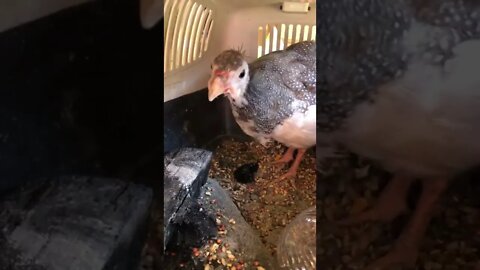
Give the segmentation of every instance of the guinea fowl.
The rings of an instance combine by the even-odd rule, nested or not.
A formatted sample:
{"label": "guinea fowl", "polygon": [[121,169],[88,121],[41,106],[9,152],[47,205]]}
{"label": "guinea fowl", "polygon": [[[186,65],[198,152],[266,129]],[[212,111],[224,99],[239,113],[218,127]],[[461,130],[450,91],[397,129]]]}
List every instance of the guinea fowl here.
{"label": "guinea fowl", "polygon": [[259,58],[250,64],[246,61],[243,53],[237,50],[228,50],[223,52],[214,59],[212,66],[212,73],[208,83],[208,90],[209,100],[212,101],[221,94],[225,94],[230,102],[232,111],[237,123],[246,134],[256,139],[264,146],[273,139],[289,147],[283,157],[276,161],[276,163],[286,163],[292,160],[295,149],[299,149],[296,157],[288,172],[281,176],[280,179],[295,176],[299,165],[306,150],[316,144],[316,64],[315,41],[306,41],[291,45],[282,51],[276,51]]}
{"label": "guinea fowl", "polygon": [[480,164],[480,55],[480,1],[447,0],[443,1],[423,0],[401,0],[391,1],[369,0],[325,0],[317,2],[317,29],[321,41],[318,46],[317,57],[319,62],[318,79],[318,142],[339,144],[360,155],[382,164],[394,176],[381,195],[375,207],[357,216],[343,220],[348,224],[365,221],[390,221],[406,210],[406,195],[414,179],[420,179],[423,188],[415,210],[403,232],[389,253],[370,265],[367,269],[393,269],[395,264],[414,265],[418,256],[420,243],[433,215],[435,205],[452,177]]}

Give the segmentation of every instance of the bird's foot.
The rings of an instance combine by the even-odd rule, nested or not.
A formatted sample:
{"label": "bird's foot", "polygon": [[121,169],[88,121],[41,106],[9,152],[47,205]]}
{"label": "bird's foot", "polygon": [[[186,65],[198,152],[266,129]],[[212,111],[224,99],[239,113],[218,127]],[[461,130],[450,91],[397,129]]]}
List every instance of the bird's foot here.
{"label": "bird's foot", "polygon": [[290,179],[295,177],[297,172],[295,171],[297,170],[292,170],[292,167],[288,172],[282,175],[277,179],[279,180],[283,180]]}
{"label": "bird's foot", "polygon": [[406,246],[398,246],[396,247],[384,256],[378,259],[373,263],[367,266],[364,270],[384,270],[397,269],[394,267],[401,267],[414,268],[418,255],[418,249],[410,247],[405,245]]}
{"label": "bird's foot", "polygon": [[293,154],[295,149],[290,147],[288,149],[281,158],[274,161],[273,164],[280,165],[284,165],[282,164],[287,163],[293,160]]}
{"label": "bird's foot", "polygon": [[339,225],[347,226],[367,222],[378,222],[387,223],[393,221],[394,219],[407,211],[406,205],[404,201],[390,199],[388,202],[380,200],[374,207],[361,213],[348,217],[338,221]]}
{"label": "bird's foot", "polygon": [[289,180],[290,183],[293,188],[296,188],[295,183],[295,177],[297,173],[297,168],[296,168],[292,166],[286,173],[282,175],[278,178],[272,182],[270,182],[270,184],[274,184],[285,180]]}
{"label": "bird's foot", "polygon": [[394,269],[395,266],[399,266],[414,267],[418,256],[420,244],[424,234],[433,215],[436,203],[437,203],[441,195],[448,186],[448,181],[445,179],[427,179],[422,181],[423,183],[423,189],[415,211],[411,219],[395,244],[394,248],[386,255],[367,267],[366,270],[387,270]]}
{"label": "bird's foot", "polygon": [[[296,157],[295,160],[290,168],[286,173],[281,176],[276,180],[273,182],[275,183],[282,180],[289,179],[292,186],[295,188],[295,183],[292,181],[294,180],[301,161],[306,150],[304,149],[298,149],[298,152]],[[285,156],[289,155],[289,152],[293,157],[293,154],[294,148],[289,148],[285,154]]]}
{"label": "bird's foot", "polygon": [[406,196],[409,188],[412,182],[412,179],[399,176],[395,176],[389,183],[386,188],[382,191],[381,195],[373,208],[366,211],[338,221],[338,225],[351,225],[366,222],[388,222],[392,221],[397,217],[407,211]]}
{"label": "bird's foot", "polygon": [[294,179],[297,174],[297,170],[290,168],[287,172],[283,174],[279,177],[270,183],[271,184],[280,182],[284,180],[290,179]]}

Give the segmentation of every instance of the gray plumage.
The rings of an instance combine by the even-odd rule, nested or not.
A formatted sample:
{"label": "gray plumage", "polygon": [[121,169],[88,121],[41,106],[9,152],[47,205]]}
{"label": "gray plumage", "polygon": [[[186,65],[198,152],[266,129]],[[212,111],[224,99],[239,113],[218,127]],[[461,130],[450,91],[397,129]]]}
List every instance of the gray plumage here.
{"label": "gray plumage", "polygon": [[289,148],[281,159],[275,162],[284,163],[292,160],[294,151],[298,150],[295,159],[287,173],[279,178],[283,179],[295,176],[301,160],[307,149],[316,145],[316,54],[314,41],[305,41],[290,46],[282,51],[277,51],[264,56],[251,63],[247,63],[242,53],[234,50],[225,51],[215,58],[212,65],[212,75],[208,83],[209,97],[210,102],[222,93],[229,99],[235,119],[243,131],[265,146],[272,140],[280,142]]}
{"label": "gray plumage", "polygon": [[[264,56],[249,64],[250,72],[250,80],[245,96],[249,106],[237,106],[233,104],[234,108],[239,114],[239,119],[244,121],[253,120],[258,131],[267,134],[271,133],[273,129],[293,114],[294,110],[305,112],[307,107],[316,103],[315,66],[315,42],[296,43],[283,51],[278,51]],[[293,108],[289,105],[295,100],[300,102],[297,108]]]}
{"label": "gray plumage", "polygon": [[[320,131],[329,132],[341,128],[344,121],[353,111],[356,105],[366,101],[373,102],[379,86],[402,76],[412,60],[423,58],[430,64],[443,66],[453,55],[452,48],[465,40],[480,38],[480,15],[479,4],[474,1],[435,1],[431,0],[419,1],[402,0],[394,1],[370,0],[341,0],[339,1],[319,1],[317,9],[317,32],[322,41],[319,45],[318,52],[319,70],[318,77],[319,113],[318,118]],[[407,34],[414,35],[418,42],[414,48],[406,48],[404,41]],[[418,33],[411,33],[412,27],[418,27],[419,23],[426,29],[418,29]]]}
{"label": "gray plumage", "polygon": [[[235,117],[246,133],[251,135],[264,142],[269,140],[274,129],[283,123],[296,112],[305,113],[308,107],[316,104],[316,80],[315,41],[307,41],[291,45],[284,50],[271,53],[260,58],[248,64],[249,74],[249,81],[243,96],[246,102],[236,102],[235,98],[229,97]],[[214,59],[213,64],[218,70],[235,70],[240,68],[244,57],[241,52],[234,50],[229,50],[222,53]],[[247,125],[248,121],[253,121],[253,125]]]}

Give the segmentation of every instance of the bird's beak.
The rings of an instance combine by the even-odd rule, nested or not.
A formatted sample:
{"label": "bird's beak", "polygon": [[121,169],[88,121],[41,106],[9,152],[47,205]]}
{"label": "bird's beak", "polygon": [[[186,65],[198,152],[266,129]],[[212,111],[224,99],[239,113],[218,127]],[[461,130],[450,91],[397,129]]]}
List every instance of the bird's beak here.
{"label": "bird's beak", "polygon": [[223,94],[225,89],[224,84],[222,78],[221,78],[217,76],[212,76],[209,81],[208,84],[208,98],[210,102],[212,101],[220,95]]}
{"label": "bird's beak", "polygon": [[212,101],[220,95],[229,91],[228,82],[227,84],[229,75],[227,72],[223,72],[213,71],[208,83],[208,98],[210,102]]}

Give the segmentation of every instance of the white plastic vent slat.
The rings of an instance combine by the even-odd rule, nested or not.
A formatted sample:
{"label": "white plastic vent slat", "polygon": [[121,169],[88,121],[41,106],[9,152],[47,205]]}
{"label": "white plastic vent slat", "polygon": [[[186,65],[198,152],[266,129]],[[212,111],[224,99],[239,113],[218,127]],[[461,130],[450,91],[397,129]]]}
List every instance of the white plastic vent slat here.
{"label": "white plastic vent slat", "polygon": [[189,44],[188,57],[187,62],[190,63],[195,59],[193,59],[194,47],[195,43],[198,24],[200,17],[202,9],[202,5],[197,5],[196,10],[194,10],[194,15],[191,32],[189,40]]}
{"label": "white plastic vent slat", "polygon": [[[171,1],[170,0],[166,0],[165,2],[164,9],[164,14],[169,14],[171,9],[171,4],[170,6]],[[166,37],[168,33],[168,20],[165,24],[164,22],[164,40],[166,40]]]}
{"label": "white plastic vent slat", "polygon": [[[270,44],[269,39],[265,39],[264,41],[265,47],[264,45],[265,50],[264,53],[266,53],[270,51]],[[265,27],[265,34],[266,32],[269,36],[270,34],[270,25],[267,24]]]}
{"label": "white plastic vent slat", "polygon": [[205,47],[203,51],[207,51],[208,49],[210,38],[210,37],[212,30],[214,22],[213,15],[212,17],[211,15],[209,24],[204,41],[206,43]]}
{"label": "white plastic vent slat", "polygon": [[286,32],[286,26],[285,24],[281,24],[280,30],[280,34],[279,43],[280,43],[279,50],[283,50],[285,48]]}
{"label": "white plastic vent slat", "polygon": [[164,72],[170,72],[187,65],[199,59],[208,48],[208,43],[213,25],[213,11],[193,0],[166,0],[164,6],[165,23],[164,30],[164,39],[165,43],[164,54],[165,58],[164,63]]}
{"label": "white plastic vent slat", "polygon": [[274,37],[271,39],[272,43],[272,51],[277,51],[277,49],[279,46],[279,42],[278,33],[279,25],[277,24],[273,27],[272,28],[272,32],[271,36]]}
{"label": "white plastic vent slat", "polygon": [[189,46],[189,38],[192,27],[192,22],[193,18],[194,10],[197,4],[196,3],[192,3],[194,4],[188,9],[190,10],[187,17],[187,21],[185,30],[185,34],[183,39],[182,56],[182,62],[181,60],[182,66],[186,64],[187,62],[188,52]]}
{"label": "white plastic vent slat", "polygon": [[297,28],[296,25],[293,25],[292,30],[292,37],[288,40],[290,40],[289,45],[296,43],[297,32]]}
{"label": "white plastic vent slat", "polygon": [[284,49],[292,44],[302,41],[311,40],[315,40],[316,36],[316,25],[287,24],[267,24],[258,27],[258,53],[257,58],[267,54],[275,51]]}
{"label": "white plastic vent slat", "polygon": [[187,25],[186,26],[189,10],[190,10],[191,2],[190,0],[187,0],[185,4],[181,13],[181,17],[180,21],[179,32],[177,40],[177,45],[175,54],[175,67],[176,69],[180,67],[182,58],[182,53],[184,52],[183,47],[184,35]]}
{"label": "white plastic vent slat", "polygon": [[206,44],[207,33],[208,27],[211,21],[212,13],[211,11],[208,11],[207,17],[205,22],[202,26],[202,34],[201,32],[202,37],[200,43],[200,47],[199,56],[200,58],[205,50],[206,52]]}
{"label": "white plastic vent slat", "polygon": [[300,42],[300,38],[302,35],[302,27],[301,25],[297,25],[296,27],[296,31],[295,42],[296,43]]}
{"label": "white plastic vent slat", "polygon": [[[266,41],[267,41],[266,39],[262,39],[260,45],[261,45],[263,49],[262,50],[262,55],[264,55],[266,50]],[[267,36],[268,30],[268,29],[266,26],[263,30],[264,37],[265,36]]]}
{"label": "white plastic vent slat", "polygon": [[[164,29],[164,32],[166,32],[164,41],[165,41],[164,66],[164,70],[171,70],[173,67],[172,56],[170,52],[170,48],[172,47],[173,35],[173,22],[175,17],[174,15],[174,11],[177,7],[177,5],[178,1],[173,1],[172,6],[168,13],[164,13],[168,17],[166,26],[166,29]],[[165,3],[168,4],[168,2]]]}
{"label": "white plastic vent slat", "polygon": [[269,33],[268,33],[271,38],[268,41],[268,46],[269,52],[273,51],[273,31],[275,27],[274,25],[270,25],[269,28]]}
{"label": "white plastic vent slat", "polygon": [[261,40],[262,42],[264,36],[263,32],[263,28],[261,25],[258,29],[258,36],[257,41],[258,39],[258,44],[257,55],[259,56],[263,55],[263,47],[261,43]]}
{"label": "white plastic vent slat", "polygon": [[309,25],[304,25],[303,39],[301,40],[309,40],[309,34],[308,36],[310,27]]}
{"label": "white plastic vent slat", "polygon": [[[266,54],[270,52],[270,43],[268,39],[266,39],[265,42],[265,52]],[[270,27],[271,29],[270,25],[267,25],[266,27],[266,31],[264,31],[268,34],[266,35],[269,35],[271,31]]]}
{"label": "white plastic vent slat", "polygon": [[286,38],[285,36],[286,41],[285,39],[285,44],[287,44],[286,47],[290,46],[291,44],[291,37],[293,37],[293,25],[289,24],[291,25],[288,25],[288,30]]}
{"label": "white plastic vent slat", "polygon": [[197,30],[195,40],[194,50],[193,55],[193,60],[196,60],[198,57],[199,59],[200,50],[200,46],[202,30],[202,26],[203,24],[206,20],[208,14],[205,12],[203,6],[202,9],[200,19],[197,25],[196,24]]}
{"label": "white plastic vent slat", "polygon": [[178,66],[176,65],[179,51],[178,50],[179,45],[178,44],[180,40],[180,36],[181,22],[182,15],[186,2],[185,0],[178,0],[180,1],[179,6],[178,13],[174,14],[175,17],[176,15],[174,26],[174,36],[172,42],[172,48],[171,52],[172,56],[172,63],[173,61],[172,69],[174,69]]}

